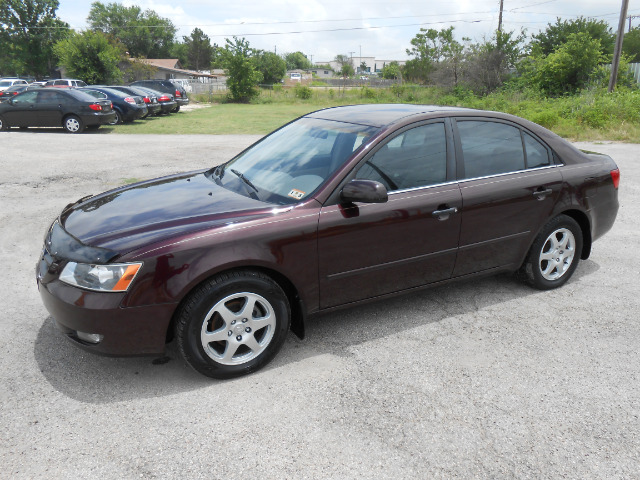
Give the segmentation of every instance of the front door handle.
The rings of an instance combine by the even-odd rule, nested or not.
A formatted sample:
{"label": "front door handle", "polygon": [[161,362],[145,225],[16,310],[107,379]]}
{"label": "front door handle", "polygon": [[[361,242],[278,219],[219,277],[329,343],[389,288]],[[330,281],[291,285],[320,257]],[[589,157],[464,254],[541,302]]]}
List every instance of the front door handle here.
{"label": "front door handle", "polygon": [[432,214],[433,217],[436,218],[441,221],[447,220],[452,214],[457,213],[458,209],[454,207],[450,208],[446,208],[433,211]]}

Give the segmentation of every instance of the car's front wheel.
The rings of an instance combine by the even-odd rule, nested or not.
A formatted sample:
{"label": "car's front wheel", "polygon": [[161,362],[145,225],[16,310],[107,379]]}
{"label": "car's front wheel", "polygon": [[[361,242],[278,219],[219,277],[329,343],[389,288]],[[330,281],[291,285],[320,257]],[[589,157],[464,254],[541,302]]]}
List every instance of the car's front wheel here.
{"label": "car's front wheel", "polygon": [[531,285],[538,289],[545,290],[561,287],[573,274],[579,262],[583,244],[583,237],[581,228],[573,218],[565,215],[559,215],[548,222],[543,228],[534,241],[526,260],[520,270],[525,280]]}
{"label": "car's front wheel", "polygon": [[175,336],[179,350],[189,365],[197,371],[212,378],[228,379],[258,370],[272,360],[283,344],[290,326],[290,308],[286,295],[277,283],[263,273],[252,271],[236,271],[218,275],[207,281],[188,296],[176,315]]}
{"label": "car's front wheel", "polygon": [[69,133],[81,133],[84,129],[84,125],[81,119],[74,115],[70,115],[64,119],[63,124],[64,129]]}
{"label": "car's front wheel", "polygon": [[0,131],[5,131],[9,129],[9,128],[2,116],[0,116]]}

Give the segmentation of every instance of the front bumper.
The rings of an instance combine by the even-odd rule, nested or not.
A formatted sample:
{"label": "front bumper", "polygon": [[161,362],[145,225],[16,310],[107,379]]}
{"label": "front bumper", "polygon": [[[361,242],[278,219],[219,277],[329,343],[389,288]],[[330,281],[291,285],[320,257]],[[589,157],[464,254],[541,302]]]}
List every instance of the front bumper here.
{"label": "front bumper", "polygon": [[[75,344],[89,351],[103,355],[116,356],[152,355],[163,353],[166,341],[167,331],[175,305],[171,304],[155,305],[132,308],[122,308],[120,304],[126,293],[105,293],[88,291],[67,285],[57,280],[44,284],[38,278],[38,287],[43,303],[56,322],[56,326]],[[78,332],[102,335],[102,340],[97,344],[84,341],[78,336]]]}

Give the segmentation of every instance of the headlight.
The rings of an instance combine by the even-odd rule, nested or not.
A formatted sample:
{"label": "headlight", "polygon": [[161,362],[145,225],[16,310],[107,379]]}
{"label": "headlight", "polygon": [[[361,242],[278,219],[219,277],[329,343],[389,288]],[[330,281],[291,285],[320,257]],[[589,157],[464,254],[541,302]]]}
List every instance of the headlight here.
{"label": "headlight", "polygon": [[102,292],[122,292],[127,290],[143,263],[131,263],[100,265],[78,263],[74,262],[69,262],[64,268],[59,278],[62,282],[79,287]]}

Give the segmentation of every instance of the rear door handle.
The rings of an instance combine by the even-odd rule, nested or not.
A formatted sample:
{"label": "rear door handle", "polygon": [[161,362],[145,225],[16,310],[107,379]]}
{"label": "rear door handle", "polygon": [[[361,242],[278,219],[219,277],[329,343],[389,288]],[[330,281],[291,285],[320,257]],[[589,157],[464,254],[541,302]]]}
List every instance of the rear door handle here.
{"label": "rear door handle", "polygon": [[447,220],[450,216],[452,214],[457,213],[458,209],[454,207],[450,208],[432,211],[432,215],[435,219],[436,218],[441,221]]}
{"label": "rear door handle", "polygon": [[538,200],[544,200],[544,199],[547,195],[551,195],[554,191],[551,189],[543,189],[541,188],[533,192],[533,195],[537,197]]}

